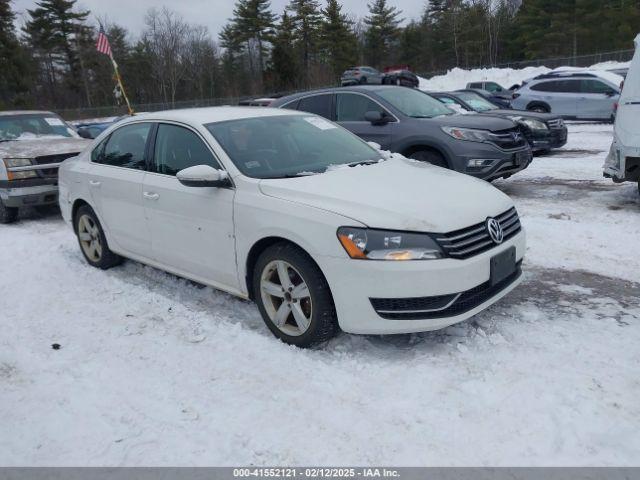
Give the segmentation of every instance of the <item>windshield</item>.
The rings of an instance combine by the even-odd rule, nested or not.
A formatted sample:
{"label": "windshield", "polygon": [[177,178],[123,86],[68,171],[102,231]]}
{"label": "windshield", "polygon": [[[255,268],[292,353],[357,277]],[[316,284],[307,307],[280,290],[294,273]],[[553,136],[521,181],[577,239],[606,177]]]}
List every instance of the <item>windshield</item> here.
{"label": "windshield", "polygon": [[331,165],[359,164],[379,161],[381,157],[379,152],[351,133],[323,118],[315,116],[288,115],[252,118],[208,124],[206,127],[222,147],[239,170],[248,177],[264,179],[269,178],[284,178],[325,172]]}
{"label": "windshield", "polygon": [[0,116],[0,141],[15,140],[25,140],[52,136],[72,138],[77,138],[75,132],[59,117],[52,113],[48,114],[21,114]]}
{"label": "windshield", "polygon": [[465,102],[477,112],[482,112],[491,110],[495,110],[499,109],[498,107],[487,100],[478,94],[471,92],[460,92],[456,94],[461,100]]}
{"label": "windshield", "polygon": [[434,98],[420,91],[408,88],[387,88],[377,90],[374,92],[406,116],[417,118],[431,118],[444,115],[450,115],[454,113],[453,111]]}

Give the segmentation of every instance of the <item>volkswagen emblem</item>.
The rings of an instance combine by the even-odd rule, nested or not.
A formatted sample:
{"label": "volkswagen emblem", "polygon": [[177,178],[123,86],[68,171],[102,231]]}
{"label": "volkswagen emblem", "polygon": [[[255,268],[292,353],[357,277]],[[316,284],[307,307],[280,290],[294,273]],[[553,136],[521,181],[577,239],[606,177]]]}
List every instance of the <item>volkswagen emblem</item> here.
{"label": "volkswagen emblem", "polygon": [[503,230],[500,224],[496,219],[492,218],[488,218],[486,222],[486,227],[489,234],[494,243],[499,244],[503,243],[504,235]]}

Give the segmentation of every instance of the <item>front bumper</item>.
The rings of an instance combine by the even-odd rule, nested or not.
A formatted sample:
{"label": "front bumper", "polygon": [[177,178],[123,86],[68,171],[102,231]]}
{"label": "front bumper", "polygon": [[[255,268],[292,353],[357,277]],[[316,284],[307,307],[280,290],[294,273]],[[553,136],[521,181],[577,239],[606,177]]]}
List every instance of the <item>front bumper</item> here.
{"label": "front bumper", "polygon": [[318,261],[331,288],[340,326],[346,332],[360,334],[398,334],[437,330],[465,320],[487,308],[515,288],[521,282],[521,275],[512,278],[504,285],[481,298],[470,309],[448,310],[452,314],[428,319],[404,319],[400,320],[384,318],[375,310],[370,299],[383,298],[407,299],[420,297],[443,296],[467,292],[479,292],[490,279],[490,259],[515,245],[516,259],[519,263],[524,255],[526,242],[524,230],[495,248],[465,260],[447,259],[424,261],[397,262],[352,260],[347,258],[323,257]]}
{"label": "front bumper", "polygon": [[[460,161],[463,163],[457,170],[472,176],[486,180],[491,180],[503,177],[508,177],[528,167],[532,160],[533,156],[531,149],[527,146],[513,150],[502,150],[489,144],[475,143],[473,149],[459,156]],[[491,162],[488,165],[480,167],[469,167],[469,160],[486,160]]]}
{"label": "front bumper", "polygon": [[545,131],[532,131],[530,130],[526,132],[526,137],[533,151],[536,152],[545,151],[564,146],[567,142],[568,138],[568,131],[566,127],[550,129]]}
{"label": "front bumper", "polygon": [[33,179],[23,180],[4,181],[0,182],[0,196],[4,205],[8,207],[20,207],[49,205],[57,203],[58,199],[58,190],[57,181]]}

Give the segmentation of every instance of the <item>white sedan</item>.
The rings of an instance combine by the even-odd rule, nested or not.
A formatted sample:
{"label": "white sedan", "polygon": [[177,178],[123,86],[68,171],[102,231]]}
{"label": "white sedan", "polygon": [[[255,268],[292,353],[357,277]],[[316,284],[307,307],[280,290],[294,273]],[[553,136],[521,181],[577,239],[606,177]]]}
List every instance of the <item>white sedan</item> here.
{"label": "white sedan", "polygon": [[87,263],[102,269],[113,267],[125,257],[255,301],[269,329],[285,342],[304,347],[325,341],[340,331],[362,334],[390,334],[434,330],[465,320],[502,298],[520,282],[525,235],[511,200],[488,183],[432,165],[385,154],[344,129],[318,116],[285,110],[238,107],[221,107],[145,114],[121,122],[102,133],[85,153],[64,162],[60,170],[60,204],[64,219],[72,225]]}

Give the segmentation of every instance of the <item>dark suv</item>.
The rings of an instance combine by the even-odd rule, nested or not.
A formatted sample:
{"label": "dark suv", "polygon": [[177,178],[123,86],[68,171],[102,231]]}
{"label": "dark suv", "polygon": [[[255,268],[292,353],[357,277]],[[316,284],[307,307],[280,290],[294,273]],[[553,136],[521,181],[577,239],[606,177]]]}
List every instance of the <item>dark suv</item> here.
{"label": "dark suv", "polygon": [[385,150],[401,153],[406,156],[488,180],[502,177],[506,178],[527,167],[532,159],[531,150],[519,127],[511,120],[486,115],[457,115],[439,101],[420,91],[390,86],[356,86],[312,91],[284,97],[273,103],[271,107],[292,109],[313,113],[334,121],[367,141],[375,142]]}

